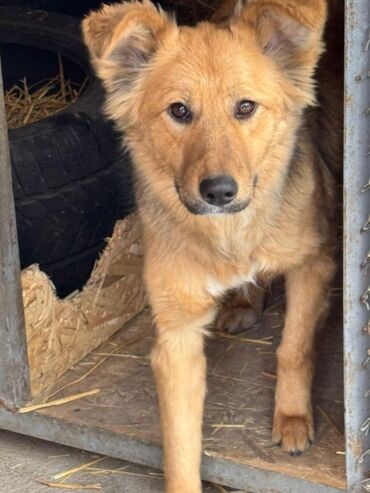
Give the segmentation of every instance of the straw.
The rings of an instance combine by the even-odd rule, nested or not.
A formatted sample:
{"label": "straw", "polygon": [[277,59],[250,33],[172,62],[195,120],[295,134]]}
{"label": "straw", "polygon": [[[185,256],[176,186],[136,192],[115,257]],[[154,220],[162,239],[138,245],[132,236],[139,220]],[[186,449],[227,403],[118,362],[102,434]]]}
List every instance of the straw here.
{"label": "straw", "polygon": [[41,484],[45,485],[51,488],[67,489],[76,490],[100,490],[102,489],[101,485],[96,483],[86,484],[82,484],[74,483],[70,484],[66,483],[56,483],[40,479],[36,479],[37,482]]}
{"label": "straw", "polygon": [[95,395],[100,392],[100,388],[72,395],[59,399],[51,401],[38,404],[21,407],[18,411],[18,413],[23,414],[50,407],[57,406],[67,403],[89,396]]}
{"label": "straw", "polygon": [[233,335],[224,333],[223,332],[215,331],[214,333],[220,338],[228,339],[233,340],[240,342],[249,344],[264,345],[270,345],[274,344],[271,341],[263,339],[254,339],[243,337]]}
{"label": "straw", "polygon": [[8,128],[13,129],[35,122],[61,111],[76,101],[86,86],[88,80],[87,76],[81,85],[66,79],[63,64],[62,56],[58,52],[57,57],[59,73],[54,77],[47,79],[40,80],[39,82],[29,85],[26,77],[20,80],[18,84],[13,85],[4,95]]}

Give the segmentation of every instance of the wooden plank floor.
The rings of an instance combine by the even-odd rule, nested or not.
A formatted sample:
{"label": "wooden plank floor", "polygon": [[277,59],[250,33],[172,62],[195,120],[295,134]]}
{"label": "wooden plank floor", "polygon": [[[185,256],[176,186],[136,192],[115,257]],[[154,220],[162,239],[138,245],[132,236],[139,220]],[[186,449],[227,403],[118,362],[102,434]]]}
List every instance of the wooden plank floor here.
{"label": "wooden plank floor", "polygon": [[[341,295],[340,291],[333,290],[332,297],[336,300],[329,323],[319,334],[317,348],[318,353],[317,374],[314,386],[316,440],[310,450],[300,457],[290,457],[272,444],[270,439],[275,383],[275,350],[280,338],[283,315],[281,287],[270,296],[269,304],[260,323],[244,335],[265,342],[255,345],[238,339],[227,339],[217,334],[207,341],[208,371],[208,391],[205,411],[203,448],[206,455],[225,459],[233,463],[244,464],[260,469],[282,473],[297,478],[328,485],[340,489],[346,489],[343,425],[343,402],[342,323],[336,314],[341,313],[340,303]],[[150,313],[142,314],[60,379],[54,390],[69,385],[54,397],[60,397],[97,388],[102,390],[95,396],[37,412],[76,425],[93,427],[147,442],[158,443],[160,439],[159,419],[154,384],[149,361],[149,355],[153,340]],[[107,357],[102,363],[87,376],[96,363]],[[72,383],[81,378],[80,383]]]}

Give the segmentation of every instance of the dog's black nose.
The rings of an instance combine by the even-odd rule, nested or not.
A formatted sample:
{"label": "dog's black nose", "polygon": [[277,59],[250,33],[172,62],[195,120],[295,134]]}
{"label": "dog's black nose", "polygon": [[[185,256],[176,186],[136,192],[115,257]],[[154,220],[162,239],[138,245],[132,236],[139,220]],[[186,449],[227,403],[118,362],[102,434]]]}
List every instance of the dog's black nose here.
{"label": "dog's black nose", "polygon": [[231,203],[235,198],[238,192],[238,185],[234,179],[231,176],[225,175],[223,176],[219,176],[212,178],[207,178],[203,180],[200,184],[200,193],[202,197],[208,204],[218,206],[222,206]]}

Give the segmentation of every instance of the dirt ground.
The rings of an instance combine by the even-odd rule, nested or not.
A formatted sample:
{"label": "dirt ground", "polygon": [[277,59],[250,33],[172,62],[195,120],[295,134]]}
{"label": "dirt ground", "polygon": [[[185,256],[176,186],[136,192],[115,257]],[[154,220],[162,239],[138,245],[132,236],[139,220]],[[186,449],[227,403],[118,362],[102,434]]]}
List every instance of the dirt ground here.
{"label": "dirt ground", "polygon": [[[91,489],[79,489],[75,491],[100,491],[106,493],[163,493],[163,480],[161,472],[114,459],[101,457],[82,451],[4,431],[0,431],[0,493],[71,493],[72,489],[48,486],[41,481],[54,483],[63,481],[66,485],[90,485]],[[219,486],[205,484],[203,493],[223,493],[229,491]],[[95,464],[91,464],[88,470],[80,470],[72,474],[71,469],[80,467],[98,459]],[[62,478],[54,476],[70,471],[70,475],[66,474]]]}

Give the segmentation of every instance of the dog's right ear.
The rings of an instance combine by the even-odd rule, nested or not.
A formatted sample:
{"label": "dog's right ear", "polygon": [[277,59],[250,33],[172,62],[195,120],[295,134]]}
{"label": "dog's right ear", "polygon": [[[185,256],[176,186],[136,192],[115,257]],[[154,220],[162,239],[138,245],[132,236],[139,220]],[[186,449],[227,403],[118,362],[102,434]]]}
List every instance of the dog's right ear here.
{"label": "dog's right ear", "polygon": [[108,93],[108,102],[107,107],[109,115],[113,118],[121,116],[115,114],[116,110],[128,104],[131,96],[140,81],[142,69],[146,67],[155,53],[163,36],[171,29],[175,32],[177,28],[174,20],[158,9],[148,0],[141,2],[136,1],[104,6],[98,11],[92,12],[83,20],[82,27],[85,43],[89,50],[92,63],[98,75],[102,80]]}
{"label": "dog's right ear", "polygon": [[262,49],[265,55],[273,59],[276,63],[292,81],[295,87],[299,92],[301,100],[306,104],[314,104],[314,84],[313,75],[320,56],[324,49],[322,37],[327,15],[327,0],[238,0],[229,22],[239,24],[243,33],[243,27],[247,26],[253,30],[256,40]]}

